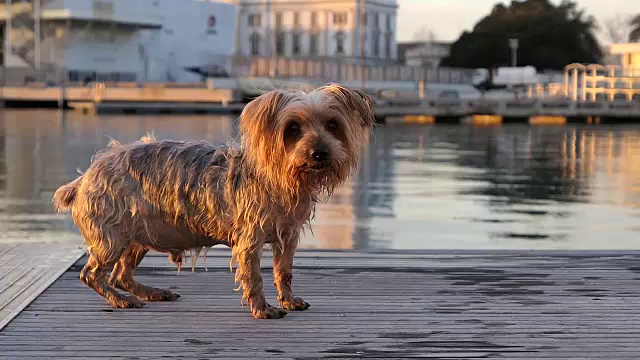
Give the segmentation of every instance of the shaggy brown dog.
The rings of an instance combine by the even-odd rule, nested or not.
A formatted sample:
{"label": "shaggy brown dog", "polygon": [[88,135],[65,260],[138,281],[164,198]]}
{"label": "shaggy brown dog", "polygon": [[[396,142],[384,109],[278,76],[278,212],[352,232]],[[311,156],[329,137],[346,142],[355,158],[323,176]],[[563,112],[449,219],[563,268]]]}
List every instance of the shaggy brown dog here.
{"label": "shaggy brown dog", "polygon": [[[292,294],[291,286],[293,258],[303,226],[308,225],[320,196],[327,196],[356,169],[362,148],[374,123],[369,98],[361,92],[333,84],[316,89],[308,94],[273,91],[256,98],[245,107],[239,119],[240,145],[216,146],[203,141],[157,141],[150,136],[127,146],[115,142],[94,157],[88,170],[72,182],[59,188],[53,197],[57,211],[71,211],[74,221],[88,244],[89,261],[80,274],[81,280],[118,308],[139,307],[145,305],[140,299],[150,301],[175,300],[180,296],[168,290],[149,287],[134,281],[134,271],[149,249],[167,253],[172,261],[181,263],[186,250],[223,244],[232,248],[232,264],[237,263],[235,279],[239,284],[255,318],[281,318],[287,311],[270,306],[265,299],[260,268],[261,255],[265,244],[270,244],[273,251],[273,270],[280,306],[286,310],[306,310],[310,305]],[[113,287],[132,293],[136,297],[119,294]],[[108,282],[106,275],[113,268]]]}

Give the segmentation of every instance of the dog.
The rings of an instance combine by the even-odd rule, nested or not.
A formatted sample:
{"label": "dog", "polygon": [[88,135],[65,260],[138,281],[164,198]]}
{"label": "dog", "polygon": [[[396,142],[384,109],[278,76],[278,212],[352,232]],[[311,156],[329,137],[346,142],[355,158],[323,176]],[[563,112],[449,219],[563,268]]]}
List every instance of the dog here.
{"label": "dog", "polygon": [[[316,203],[325,199],[357,169],[361,153],[375,122],[370,98],[362,92],[336,84],[328,84],[306,93],[274,90],[259,96],[246,105],[239,117],[239,141],[224,145],[216,145],[203,141],[187,141],[157,140],[150,135],[125,146],[114,141],[94,156],[88,169],[73,181],[57,189],[52,200],[57,212],[71,212],[74,222],[88,244],[88,261],[80,273],[81,281],[102,296],[115,308],[135,308],[144,306],[144,301],[173,301],[181,296],[173,292],[144,285],[134,280],[134,271],[149,250],[167,253],[172,262],[182,264],[185,251],[225,244],[232,249],[231,266],[236,265],[235,279],[242,291],[242,303],[247,302],[253,316],[258,319],[281,318],[289,311],[307,310],[310,305],[301,298],[294,296],[291,288],[293,259],[301,232],[311,223]],[[265,299],[260,264],[263,249],[269,244],[272,250],[274,283],[280,308],[271,306]],[[132,295],[118,293],[117,288]]]}

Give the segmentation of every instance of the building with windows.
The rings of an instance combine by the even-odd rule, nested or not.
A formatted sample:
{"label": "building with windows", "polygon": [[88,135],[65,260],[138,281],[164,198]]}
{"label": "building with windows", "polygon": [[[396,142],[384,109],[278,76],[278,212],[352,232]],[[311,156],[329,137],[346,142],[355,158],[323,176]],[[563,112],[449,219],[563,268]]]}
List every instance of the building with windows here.
{"label": "building with windows", "polygon": [[290,0],[237,0],[239,9],[237,43],[237,47],[242,55],[253,57],[317,58],[340,59],[366,64],[382,64],[396,62],[396,26],[397,0],[316,0],[312,1]]}
{"label": "building with windows", "polygon": [[57,81],[64,77],[69,81],[169,81],[184,82],[201,80],[206,72],[214,68],[223,68],[235,51],[236,15],[236,5],[219,1],[181,0],[13,0],[0,3],[0,39],[4,44],[0,64],[5,69],[6,81],[17,82],[19,74],[34,74],[41,80]]}
{"label": "building with windows", "polygon": [[608,51],[612,59],[612,65],[618,65],[627,68],[638,69],[636,70],[640,71],[640,43],[616,43],[609,45]]}

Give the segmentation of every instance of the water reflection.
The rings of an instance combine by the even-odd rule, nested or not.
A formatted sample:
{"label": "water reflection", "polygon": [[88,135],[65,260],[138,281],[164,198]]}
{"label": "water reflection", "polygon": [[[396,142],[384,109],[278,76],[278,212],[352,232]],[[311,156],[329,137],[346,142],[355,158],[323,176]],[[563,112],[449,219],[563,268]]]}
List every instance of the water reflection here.
{"label": "water reflection", "polygon": [[[590,127],[545,127],[511,126],[494,127],[389,125],[377,128],[365,152],[361,168],[351,182],[340,188],[328,202],[319,206],[312,228],[303,239],[302,247],[341,249],[393,249],[572,248],[638,249],[640,206],[640,126]],[[61,184],[75,177],[78,169],[86,169],[93,154],[113,138],[123,142],[134,141],[150,130],[159,138],[196,139],[224,142],[237,136],[234,118],[219,116],[120,116],[94,117],[54,111],[28,111],[0,112],[0,229],[0,241],[79,241],[68,216],[55,214],[51,204],[52,192]]]}

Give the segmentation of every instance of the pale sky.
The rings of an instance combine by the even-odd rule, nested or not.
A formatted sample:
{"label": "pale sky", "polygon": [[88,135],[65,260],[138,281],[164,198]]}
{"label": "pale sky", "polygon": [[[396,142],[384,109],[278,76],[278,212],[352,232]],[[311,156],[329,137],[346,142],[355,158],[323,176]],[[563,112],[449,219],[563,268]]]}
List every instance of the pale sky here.
{"label": "pale sky", "polygon": [[[446,41],[454,41],[462,31],[466,29],[471,30],[475,23],[490,12],[495,3],[511,3],[507,0],[398,0],[399,5],[398,14],[398,41],[405,41],[412,40],[414,34],[422,28],[433,31],[437,40]],[[631,14],[640,14],[640,0],[577,0],[578,5],[582,8],[586,9],[588,13],[595,16],[599,22],[617,16],[627,16]]]}

